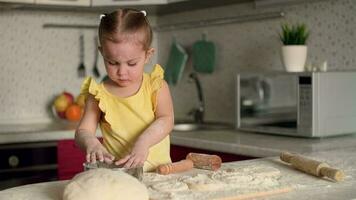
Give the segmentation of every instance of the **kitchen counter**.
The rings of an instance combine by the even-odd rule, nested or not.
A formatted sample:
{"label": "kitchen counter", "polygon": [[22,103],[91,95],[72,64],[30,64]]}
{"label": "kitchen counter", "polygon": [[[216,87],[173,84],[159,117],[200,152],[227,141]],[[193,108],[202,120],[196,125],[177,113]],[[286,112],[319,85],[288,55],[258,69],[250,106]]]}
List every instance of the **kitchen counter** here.
{"label": "kitchen counter", "polygon": [[[356,199],[356,171],[355,167],[356,159],[355,153],[356,151],[356,147],[350,147],[339,150],[322,151],[317,153],[306,154],[310,157],[322,161],[327,161],[332,166],[343,170],[346,175],[345,180],[338,182],[334,182],[329,180],[316,177],[298,171],[283,163],[278,158],[273,157],[226,163],[222,165],[227,166],[243,167],[250,166],[259,166],[272,167],[278,169],[280,172],[280,178],[278,179],[281,185],[289,187],[293,189],[289,192],[265,197],[262,199],[279,200],[290,200],[297,199],[301,200],[314,199],[326,200],[333,199]],[[62,194],[67,181],[56,181],[52,182],[48,182],[22,186],[0,191],[0,199],[14,200],[23,199],[30,199],[34,197],[39,200],[58,200],[62,199]],[[197,169],[193,169],[192,173],[196,173]]]}
{"label": "kitchen counter", "polygon": [[[293,183],[294,187],[294,191],[288,193],[267,197],[274,200],[285,199],[351,199],[356,198],[356,169],[355,165],[356,161],[356,135],[348,135],[335,137],[316,139],[298,138],[250,133],[233,130],[218,130],[214,131],[176,132],[171,132],[171,143],[177,145],[218,151],[256,157],[268,157],[266,158],[256,159],[236,162],[236,165],[254,165],[263,164],[278,168],[281,172],[284,183]],[[48,141],[54,141],[64,139],[73,139],[74,135],[74,125],[62,124],[49,124],[24,127],[25,126],[0,126],[0,144],[31,142]],[[342,169],[346,175],[345,180],[339,183],[333,182],[302,173],[280,163],[277,157],[272,157],[279,154],[282,150],[286,150],[300,153],[306,156],[314,158],[320,161],[324,161],[336,168]],[[49,199],[53,200],[57,198],[56,194],[60,195],[66,182],[64,181],[56,181],[18,187],[0,192],[0,200],[2,197],[9,197],[9,191],[27,191],[36,188],[35,191],[42,192],[53,186],[55,192],[50,195],[42,195],[40,200],[45,200]],[[100,131],[96,132],[100,137]]]}
{"label": "kitchen counter", "polygon": [[189,147],[198,148],[216,151],[256,157],[262,157],[277,156],[282,151],[289,151],[303,154],[306,153],[318,152],[328,150],[336,150],[351,147],[356,147],[356,134],[346,135],[336,137],[320,138],[301,138],[285,136],[263,134],[233,130],[220,130],[215,131],[207,131],[185,132],[173,132],[171,135],[171,143],[177,145]]}
{"label": "kitchen counter", "polygon": [[[260,134],[235,130],[210,130],[208,131],[195,131],[179,132],[175,131],[171,133],[171,143],[175,145],[197,148],[216,151],[254,157],[262,157],[277,156],[282,151],[288,150],[289,151],[303,154],[323,151],[328,150],[336,150],[349,147],[356,147],[356,134],[347,135],[335,137],[321,138],[298,138],[294,137]],[[5,125],[0,125],[0,144],[32,142],[58,141],[64,139],[74,139],[74,130],[77,124],[63,123],[52,123],[50,124]],[[99,128],[96,133],[99,137],[101,134]]]}
{"label": "kitchen counter", "polygon": [[[47,123],[25,124],[7,124],[9,125],[0,124],[0,144],[18,143],[35,142],[39,142],[56,141],[64,139],[74,139],[74,135],[77,124],[68,122],[56,122],[52,123]],[[99,128],[96,133],[99,137],[101,134]]]}

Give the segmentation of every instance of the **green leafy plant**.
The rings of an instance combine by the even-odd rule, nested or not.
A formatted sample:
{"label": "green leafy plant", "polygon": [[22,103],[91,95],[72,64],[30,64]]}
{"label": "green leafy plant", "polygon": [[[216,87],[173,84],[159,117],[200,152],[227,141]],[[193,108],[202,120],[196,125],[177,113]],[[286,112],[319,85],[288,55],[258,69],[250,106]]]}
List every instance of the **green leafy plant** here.
{"label": "green leafy plant", "polygon": [[281,25],[282,33],[279,34],[281,40],[284,45],[305,45],[307,40],[309,36],[309,32],[307,29],[305,24],[299,24],[291,25],[287,24],[283,24]]}

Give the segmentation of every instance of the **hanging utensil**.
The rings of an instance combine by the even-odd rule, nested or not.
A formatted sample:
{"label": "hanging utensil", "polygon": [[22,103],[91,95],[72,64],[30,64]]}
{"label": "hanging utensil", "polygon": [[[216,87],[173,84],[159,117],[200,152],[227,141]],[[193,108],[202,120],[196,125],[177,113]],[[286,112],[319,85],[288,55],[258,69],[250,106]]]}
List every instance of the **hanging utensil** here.
{"label": "hanging utensil", "polygon": [[79,38],[79,55],[80,61],[79,65],[77,69],[78,77],[85,77],[86,75],[85,67],[84,62],[84,36],[82,33]]}
{"label": "hanging utensil", "polygon": [[98,58],[99,50],[97,46],[98,46],[98,39],[96,35],[94,38],[95,46],[94,44],[95,50],[95,52],[94,63],[92,71],[94,76],[97,78],[101,77],[100,76],[100,74],[99,70],[97,66]]}

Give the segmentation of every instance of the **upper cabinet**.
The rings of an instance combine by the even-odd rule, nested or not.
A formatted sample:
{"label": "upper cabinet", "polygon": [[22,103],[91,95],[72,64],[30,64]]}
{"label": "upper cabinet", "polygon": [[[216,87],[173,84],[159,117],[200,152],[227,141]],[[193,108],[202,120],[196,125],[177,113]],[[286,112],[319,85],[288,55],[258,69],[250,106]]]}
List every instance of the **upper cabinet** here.
{"label": "upper cabinet", "polygon": [[92,0],[92,6],[103,6],[120,5],[153,5],[166,4],[172,0]]}
{"label": "upper cabinet", "polygon": [[91,0],[35,0],[36,5],[37,4],[48,5],[56,5],[73,6],[90,6]]}
{"label": "upper cabinet", "polygon": [[0,4],[1,2],[12,3],[32,3],[32,4],[36,1],[34,0],[0,0]]}
{"label": "upper cabinet", "polygon": [[1,2],[10,3],[19,3],[36,4],[40,5],[61,6],[73,6],[94,7],[99,6],[97,7],[114,6],[123,6],[150,5],[161,5],[179,2],[185,1],[189,1],[187,0],[0,0],[0,4]]}

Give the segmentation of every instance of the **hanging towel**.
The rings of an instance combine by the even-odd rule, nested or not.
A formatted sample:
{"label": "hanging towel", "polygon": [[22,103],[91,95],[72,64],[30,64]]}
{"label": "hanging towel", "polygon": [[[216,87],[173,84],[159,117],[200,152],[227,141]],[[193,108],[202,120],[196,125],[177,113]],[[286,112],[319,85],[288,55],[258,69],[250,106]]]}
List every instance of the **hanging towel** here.
{"label": "hanging towel", "polygon": [[211,73],[214,71],[215,61],[215,47],[214,43],[206,40],[205,35],[204,33],[203,35],[203,39],[198,41],[193,44],[192,54],[192,58],[193,66],[196,72],[207,73]]}
{"label": "hanging towel", "polygon": [[165,79],[169,85],[176,85],[179,81],[182,75],[188,59],[188,56],[184,48],[179,44],[175,41],[174,41],[171,46],[168,61],[165,67]]}

